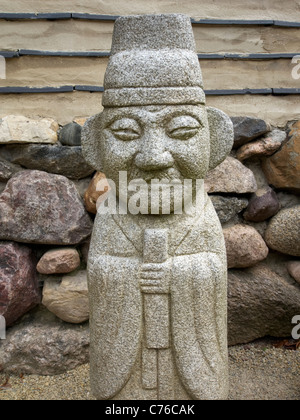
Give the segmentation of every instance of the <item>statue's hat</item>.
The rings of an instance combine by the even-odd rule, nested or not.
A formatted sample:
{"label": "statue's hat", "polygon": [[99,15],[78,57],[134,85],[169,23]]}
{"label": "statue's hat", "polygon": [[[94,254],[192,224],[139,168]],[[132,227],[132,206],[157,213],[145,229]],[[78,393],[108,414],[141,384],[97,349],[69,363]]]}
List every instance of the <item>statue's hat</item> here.
{"label": "statue's hat", "polygon": [[111,54],[105,76],[104,84],[103,107],[132,106],[166,104],[205,104],[205,99],[201,71],[197,55],[195,51],[195,43],[190,17],[179,14],[163,14],[161,15],[150,15],[130,16],[118,18],[115,23],[112,44]]}

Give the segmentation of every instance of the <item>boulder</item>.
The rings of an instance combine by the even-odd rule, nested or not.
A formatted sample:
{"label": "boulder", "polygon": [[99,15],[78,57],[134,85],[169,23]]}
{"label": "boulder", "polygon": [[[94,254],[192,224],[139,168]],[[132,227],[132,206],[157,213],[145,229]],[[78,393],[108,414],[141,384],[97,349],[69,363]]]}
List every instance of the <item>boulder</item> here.
{"label": "boulder", "polygon": [[64,276],[61,278],[47,278],[44,284],[43,291],[43,298],[42,302],[44,306],[58,317],[64,321],[75,324],[81,323],[89,319],[88,287],[87,282],[87,274],[85,270],[79,270],[78,272]]}
{"label": "boulder", "polygon": [[110,189],[104,173],[100,172],[96,172],[96,173],[90,183],[84,195],[84,200],[86,208],[90,213],[96,214],[97,212],[97,208],[96,206],[98,198]]}
{"label": "boulder", "polygon": [[300,121],[299,121],[293,125],[289,133],[289,139],[282,147],[279,151],[270,157],[263,160],[262,167],[270,185],[272,185],[276,188],[286,190],[298,193],[300,192]]}
{"label": "boulder", "polygon": [[0,158],[0,182],[6,182],[15,174],[23,169],[21,166],[10,163],[12,162],[7,161],[4,159]]}
{"label": "boulder", "polygon": [[212,195],[210,198],[212,202],[220,220],[222,224],[226,223],[232,219],[243,210],[247,207],[249,201],[245,198],[240,199],[236,197],[225,197],[216,195]]}
{"label": "boulder", "polygon": [[286,140],[287,136],[286,132],[277,129],[272,131],[269,135],[261,139],[244,145],[237,150],[236,158],[242,162],[243,161],[251,158],[258,157],[269,156],[275,153],[282,145],[285,140]]}
{"label": "boulder", "polygon": [[24,116],[10,115],[0,119],[0,144],[19,143],[49,143],[53,144],[57,142],[58,138],[57,134],[59,127],[58,123],[52,119],[46,118],[33,120]]}
{"label": "boulder", "polygon": [[291,321],[294,316],[300,313],[300,289],[298,285],[293,285],[289,283],[283,278],[270,269],[267,265],[261,263],[253,267],[242,270],[229,270],[228,283],[228,337],[229,345],[233,345],[247,343],[265,336],[283,337],[291,335],[292,326]]}
{"label": "boulder", "polygon": [[89,177],[80,179],[81,180],[72,180],[72,181],[76,187],[77,190],[81,198],[84,200],[84,195],[89,186],[92,179],[92,178],[90,175]]}
{"label": "boulder", "polygon": [[4,316],[7,326],[11,325],[19,318],[41,301],[41,294],[37,274],[35,269],[36,263],[35,258],[32,251],[29,247],[12,242],[0,242],[0,315]]}
{"label": "boulder", "polygon": [[294,279],[296,281],[300,284],[300,261],[290,261],[289,263],[288,261],[287,268],[289,273]]}
{"label": "boulder", "polygon": [[93,225],[73,182],[62,176],[39,171],[25,171],[19,173],[9,180],[4,191],[0,196],[0,222],[1,226],[0,235],[0,239],[5,240],[12,240],[18,242],[42,244],[65,245],[78,244],[90,235]]}
{"label": "boulder", "polygon": [[39,307],[26,315],[14,326],[7,330],[6,340],[0,341],[0,365],[4,372],[9,373],[17,373],[41,375],[55,375],[64,373],[73,369],[89,361],[89,327],[88,323],[77,325],[65,323],[57,318],[45,308]]}
{"label": "boulder", "polygon": [[28,169],[39,170],[45,171],[51,173],[62,175],[72,179],[76,179],[86,178],[94,172],[94,169],[89,166],[83,157],[81,147],[77,146],[72,147],[56,145],[45,145],[29,144],[31,145],[5,146],[0,149],[0,157],[1,157],[15,164],[21,165]]}
{"label": "boulder", "polygon": [[280,207],[280,203],[275,192],[269,186],[257,190],[250,199],[249,204],[246,210],[243,215],[244,219],[248,221],[257,222],[261,222],[266,220],[275,215],[279,211]]}
{"label": "boulder", "polygon": [[265,259],[267,257],[269,250],[260,234],[253,227],[239,224],[228,228],[223,229],[227,254],[227,260],[228,268],[239,268],[250,267]]}
{"label": "boulder", "polygon": [[42,257],[39,261],[37,265],[37,271],[42,274],[58,274],[69,273],[73,271],[79,267],[80,263],[80,257],[77,250],[73,248],[64,248],[60,249],[56,249],[47,251]]}
{"label": "boulder", "polygon": [[257,184],[253,172],[236,159],[232,157],[227,157],[221,164],[214,169],[209,172],[206,178],[205,183],[205,188],[208,193],[231,193],[239,194],[252,193],[257,190]]}
{"label": "boulder", "polygon": [[81,146],[81,134],[82,126],[74,122],[73,122],[66,125],[60,130],[59,135],[59,140],[62,145],[69,146]]}
{"label": "boulder", "polygon": [[300,205],[294,207],[288,208],[282,210],[275,216],[271,220],[266,231],[265,236],[265,240],[269,247],[284,254],[295,256],[300,256]]}
{"label": "boulder", "polygon": [[265,134],[270,131],[270,126],[266,122],[262,120],[257,118],[247,117],[232,117],[231,119],[233,123],[234,129],[234,148],[240,147],[244,144],[249,142]]}

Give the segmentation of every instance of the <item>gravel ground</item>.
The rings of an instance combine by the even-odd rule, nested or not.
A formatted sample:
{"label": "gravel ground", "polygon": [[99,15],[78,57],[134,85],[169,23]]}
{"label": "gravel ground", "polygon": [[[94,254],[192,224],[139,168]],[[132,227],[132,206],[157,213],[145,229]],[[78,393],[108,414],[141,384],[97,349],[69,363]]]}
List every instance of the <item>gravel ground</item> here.
{"label": "gravel ground", "polygon": [[[273,344],[280,343],[279,340],[269,339],[262,339],[249,344],[230,347],[229,352],[230,380],[230,400],[300,400],[300,350],[291,350],[284,347],[276,348]],[[8,377],[0,373],[0,400],[93,400],[89,386],[89,365],[84,365],[67,373],[51,377],[47,376],[26,375],[22,377],[12,375]]]}

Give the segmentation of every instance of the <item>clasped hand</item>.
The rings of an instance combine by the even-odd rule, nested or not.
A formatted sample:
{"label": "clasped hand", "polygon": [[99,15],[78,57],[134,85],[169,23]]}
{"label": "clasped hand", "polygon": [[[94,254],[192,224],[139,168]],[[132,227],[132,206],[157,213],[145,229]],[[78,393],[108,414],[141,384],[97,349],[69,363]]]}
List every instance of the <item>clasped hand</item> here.
{"label": "clasped hand", "polygon": [[140,281],[141,291],[144,293],[160,294],[164,294],[169,293],[170,286],[171,270],[171,259],[170,259],[163,263],[152,263],[142,264],[141,268]]}

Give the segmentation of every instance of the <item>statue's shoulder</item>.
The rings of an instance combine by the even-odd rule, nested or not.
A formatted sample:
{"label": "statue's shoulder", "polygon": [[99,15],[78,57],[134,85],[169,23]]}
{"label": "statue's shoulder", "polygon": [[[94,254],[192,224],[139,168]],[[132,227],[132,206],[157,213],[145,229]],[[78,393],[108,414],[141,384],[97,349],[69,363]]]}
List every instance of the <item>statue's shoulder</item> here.
{"label": "statue's shoulder", "polygon": [[140,233],[138,227],[134,225],[126,215],[97,214],[95,219],[93,233],[91,241],[91,248],[93,251],[94,255],[109,255],[123,257],[131,257],[139,255],[140,240],[141,242]]}
{"label": "statue's shoulder", "polygon": [[225,244],[221,225],[218,217],[210,198],[207,196],[201,210],[195,220],[195,222],[189,230],[185,238],[176,250],[175,255],[197,254],[203,252],[211,252],[219,254],[225,254]]}

